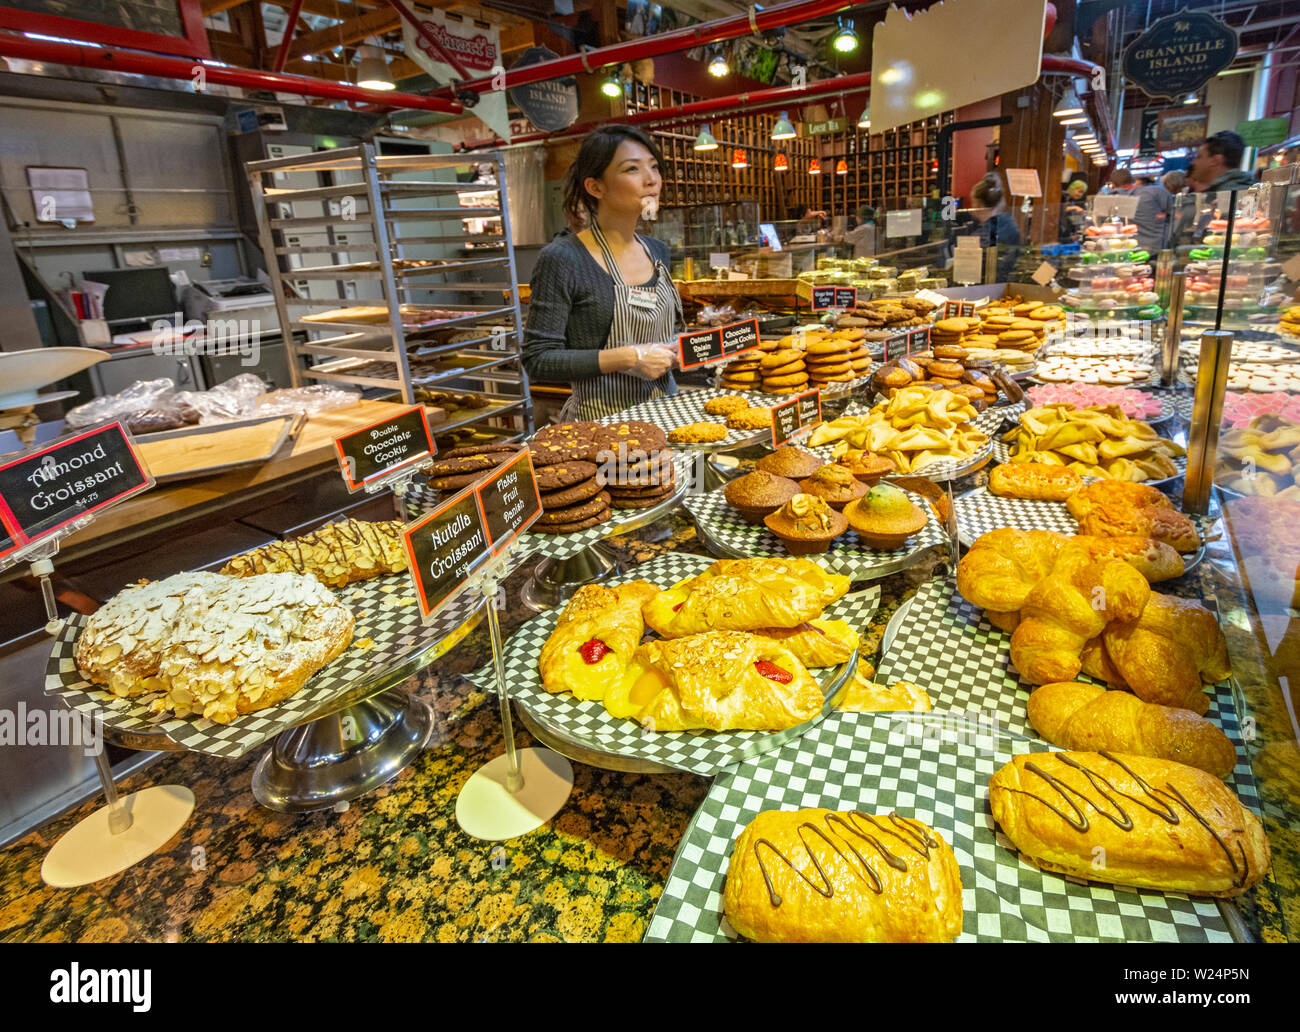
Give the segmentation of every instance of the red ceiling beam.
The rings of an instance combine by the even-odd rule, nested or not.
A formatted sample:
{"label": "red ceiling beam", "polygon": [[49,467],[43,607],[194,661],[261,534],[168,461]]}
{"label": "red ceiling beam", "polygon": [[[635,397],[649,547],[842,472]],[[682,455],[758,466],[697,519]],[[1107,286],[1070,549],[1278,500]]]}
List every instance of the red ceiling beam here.
{"label": "red ceiling beam", "polygon": [[[854,7],[867,6],[838,0],[793,0],[760,11],[753,6],[745,13],[588,51],[505,71],[505,88],[557,78],[681,50],[734,38],[827,16]],[[480,94],[502,85],[498,82],[494,88],[492,76],[488,76],[449,87],[442,87],[433,94],[449,97],[466,88]]]}
{"label": "red ceiling beam", "polygon": [[282,73],[289,54],[291,42],[295,31],[302,6],[304,0],[293,0],[287,19],[281,42],[279,46],[273,68],[275,73]]}
{"label": "red ceiling beam", "polygon": [[227,67],[214,63],[29,38],[0,32],[0,56],[187,81],[194,81],[200,68],[206,81],[216,84],[373,105],[383,109],[415,109],[447,114],[462,114],[463,106],[456,101],[407,93],[366,89],[348,84],[302,76]]}

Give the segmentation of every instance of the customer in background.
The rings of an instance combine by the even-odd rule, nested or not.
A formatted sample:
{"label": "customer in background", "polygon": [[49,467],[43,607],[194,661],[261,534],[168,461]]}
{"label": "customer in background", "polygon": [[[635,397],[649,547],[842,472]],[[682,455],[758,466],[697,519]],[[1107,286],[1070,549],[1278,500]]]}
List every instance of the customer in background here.
{"label": "customer in background", "polygon": [[862,206],[856,216],[850,216],[851,228],[845,239],[845,243],[852,245],[854,250],[853,257],[857,259],[872,257],[876,251],[876,230],[874,209],[868,206]]}
{"label": "customer in background", "polygon": [[1188,185],[1194,192],[1203,192],[1246,189],[1255,184],[1252,176],[1239,168],[1245,146],[1243,138],[1234,132],[1224,130],[1202,141],[1187,174]]}
{"label": "customer in background", "polygon": [[982,246],[998,246],[997,277],[1002,283],[1010,280],[1020,253],[1022,241],[1019,229],[1009,211],[1005,198],[1005,191],[1000,176],[995,172],[989,172],[972,189],[972,203],[980,220],[979,231]]}
{"label": "customer in background", "polygon": [[1134,185],[1133,194],[1138,200],[1137,210],[1132,220],[1137,227],[1137,238],[1139,246],[1153,255],[1165,247],[1168,238],[1169,222],[1172,209],[1172,195],[1162,184],[1144,186]]}
{"label": "customer in background", "polygon": [[1082,180],[1074,180],[1066,187],[1062,203],[1059,225],[1059,238],[1062,243],[1079,240],[1086,218],[1086,200],[1087,184]]}
{"label": "customer in background", "polygon": [[1112,194],[1125,195],[1131,193],[1134,188],[1134,180],[1130,171],[1126,168],[1116,168],[1112,173],[1109,180],[1109,188],[1106,192]]}
{"label": "customer in background", "polygon": [[1190,235],[1195,225],[1197,202],[1195,195],[1188,191],[1186,175],[1180,170],[1175,170],[1163,175],[1161,182],[1170,195],[1171,203],[1168,232],[1166,236],[1167,246],[1173,248],[1182,243],[1191,243]]}

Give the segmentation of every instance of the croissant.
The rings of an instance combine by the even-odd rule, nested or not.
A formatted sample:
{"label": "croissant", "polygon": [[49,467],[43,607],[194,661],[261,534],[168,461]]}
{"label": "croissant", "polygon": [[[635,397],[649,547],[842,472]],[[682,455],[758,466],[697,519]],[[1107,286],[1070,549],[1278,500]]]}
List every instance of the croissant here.
{"label": "croissant", "polygon": [[1022,855],[1042,869],[1095,881],[1224,898],[1240,895],[1263,878],[1270,865],[1269,844],[1259,821],[1218,778],[1193,767],[1157,758],[1105,752],[1022,753],[995,773],[989,783],[992,816]]}
{"label": "croissant", "polygon": [[580,587],[567,604],[540,653],[540,669],[543,686],[550,693],[569,692],[582,700],[603,700],[610,688],[619,683],[644,633],[641,611],[646,601],[658,593],[658,588],[644,580],[611,587],[593,584]]}
{"label": "croissant", "polygon": [[1232,674],[1224,635],[1213,614],[1195,601],[1153,593],[1138,615],[1122,617],[1106,628],[1102,636],[1106,651],[1117,673],[1138,697],[1148,702],[1191,709],[1202,713],[1209,706],[1201,685],[1218,683]]}
{"label": "croissant", "polygon": [[823,809],[767,811],[758,814],[738,837],[731,857],[723,899],[725,917],[738,933],[758,942],[950,942],[961,933],[963,917],[960,870],[951,847],[930,826],[895,814],[872,816],[855,811],[839,812]]}
{"label": "croissant", "polygon": [[605,708],[615,717],[633,718],[655,731],[716,730],[778,730],[802,724],[820,712],[826,699],[817,683],[791,651],[768,638],[742,632],[718,631],[667,640],[652,640],[638,648],[620,684],[605,695]]}
{"label": "croissant", "polygon": [[846,594],[850,578],[825,572],[817,563],[801,558],[755,558],[717,561],[699,576],[685,580],[652,598],[642,611],[647,625],[662,637],[673,638],[715,630],[755,630],[774,627],[793,628],[820,615],[824,607]]}
{"label": "croissant", "polygon": [[1078,522],[1082,534],[1100,536],[1140,536],[1165,542],[1182,554],[1195,552],[1202,544],[1194,523],[1189,517],[1177,511],[1163,507],[1107,508],[1093,508]]}
{"label": "croissant", "polygon": [[1081,521],[1094,509],[1112,507],[1128,508],[1153,506],[1172,509],[1172,501],[1156,488],[1145,484],[1117,481],[1098,481],[1086,486],[1066,500],[1067,509],[1075,519]]}
{"label": "croissant", "polygon": [[805,667],[812,669],[838,666],[852,658],[858,649],[859,634],[843,620],[829,620],[820,618],[809,621],[794,628],[767,628],[753,633],[775,640],[792,651]]}
{"label": "croissant", "polygon": [[1140,572],[1151,583],[1181,577],[1185,571],[1185,563],[1178,551],[1168,543],[1153,538],[1133,535],[1109,536],[1080,535],[1067,540],[1067,547],[1073,550],[1084,550],[1093,560],[1114,559],[1123,560]]}
{"label": "croissant", "polygon": [[1121,560],[1092,561],[1085,552],[1063,549],[1050,574],[1031,589],[1020,611],[1021,619],[1010,639],[1010,658],[1017,671],[1032,684],[1074,680],[1082,668],[1081,651],[1089,640],[1099,635],[1111,620],[1136,618],[1151,595],[1149,584],[1140,573]]}
{"label": "croissant", "polygon": [[999,613],[1013,613],[1018,611],[1032,588],[1049,573],[1067,537],[1050,531],[1023,531],[1012,528],[1000,528],[980,536],[958,563],[956,580],[958,591],[972,605]]}
{"label": "croissant", "polygon": [[1048,742],[1071,750],[1120,752],[1169,760],[1193,766],[1224,779],[1236,764],[1236,750],[1225,734],[1209,720],[1186,710],[1147,703],[1129,693],[1078,682],[1059,682],[1042,685],[1031,694],[1026,707],[1031,726]]}

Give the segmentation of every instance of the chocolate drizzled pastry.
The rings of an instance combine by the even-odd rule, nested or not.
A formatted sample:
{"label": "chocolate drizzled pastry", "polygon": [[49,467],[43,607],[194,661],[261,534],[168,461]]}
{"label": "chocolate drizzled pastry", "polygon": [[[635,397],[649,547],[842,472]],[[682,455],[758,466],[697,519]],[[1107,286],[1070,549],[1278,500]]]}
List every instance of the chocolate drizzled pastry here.
{"label": "chocolate drizzled pastry", "polygon": [[337,587],[379,575],[405,571],[407,567],[401,521],[363,522],[347,518],[294,539],[273,542],[231,559],[222,569],[223,574],[244,577],[266,573],[290,572],[313,575],[326,586]]}

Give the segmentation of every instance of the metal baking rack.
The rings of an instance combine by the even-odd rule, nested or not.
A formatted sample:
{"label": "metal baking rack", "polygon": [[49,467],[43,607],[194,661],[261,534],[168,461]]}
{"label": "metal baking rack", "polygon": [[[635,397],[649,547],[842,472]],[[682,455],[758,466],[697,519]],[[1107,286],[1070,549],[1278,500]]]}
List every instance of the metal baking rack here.
{"label": "metal baking rack", "polygon": [[[486,421],[515,435],[532,433],[532,412],[527,377],[522,364],[522,320],[501,153],[475,154],[472,164],[493,169],[495,182],[457,183],[455,170],[472,163],[462,155],[379,155],[370,143],[357,146],[246,163],[262,247],[289,356],[293,386],[320,381],[391,390],[413,404],[418,388],[455,380],[454,390],[483,394],[491,404],[455,422],[434,427],[435,433]],[[411,356],[466,360],[425,375],[412,373]],[[367,360],[392,363],[392,375],[354,376],[347,371]],[[350,317],[347,308],[384,308],[383,318]],[[325,321],[306,317],[338,309],[338,317]],[[305,343],[296,342],[294,330],[308,335]],[[490,204],[473,203],[488,194]]]}

